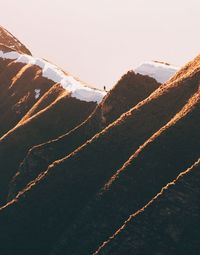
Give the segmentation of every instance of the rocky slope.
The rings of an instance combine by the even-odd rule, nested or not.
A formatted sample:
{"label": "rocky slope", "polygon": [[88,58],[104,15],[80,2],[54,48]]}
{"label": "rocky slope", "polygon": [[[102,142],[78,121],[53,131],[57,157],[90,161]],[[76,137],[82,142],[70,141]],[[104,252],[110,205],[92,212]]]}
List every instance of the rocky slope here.
{"label": "rocky slope", "polygon": [[[141,102],[83,145],[66,157],[51,164],[45,172],[34,181],[11,202],[1,209],[0,216],[0,223],[2,227],[0,238],[2,245],[1,249],[9,254],[13,251],[24,253],[28,250],[30,255],[40,252],[47,254],[51,251],[55,243],[67,230],[76,219],[91,200],[101,189],[132,154],[154,134],[168,123],[173,122],[174,115],[184,116],[187,121],[182,124],[187,130],[188,122],[192,125],[197,115],[199,107],[194,107],[194,113],[185,105],[199,101],[200,58],[199,56],[187,65],[169,81],[160,87],[146,99]],[[163,183],[173,177],[176,173],[171,173],[171,177],[163,176]],[[192,139],[192,143],[198,148],[199,144]],[[191,159],[195,156],[195,151],[192,150]],[[154,171],[151,179],[151,183],[154,179]],[[12,241],[12,247],[7,246]],[[157,188],[161,185],[159,181]],[[157,191],[153,189],[152,194]],[[12,217],[17,214],[19,217]],[[13,229],[13,225],[17,226]],[[6,235],[2,234],[6,231]],[[81,251],[83,255],[85,251]]]}

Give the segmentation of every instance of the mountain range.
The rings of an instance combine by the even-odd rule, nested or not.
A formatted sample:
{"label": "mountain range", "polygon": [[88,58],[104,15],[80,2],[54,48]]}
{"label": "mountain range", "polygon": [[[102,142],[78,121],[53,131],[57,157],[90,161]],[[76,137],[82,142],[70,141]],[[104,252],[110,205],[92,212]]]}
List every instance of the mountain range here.
{"label": "mountain range", "polygon": [[110,91],[106,92],[88,85],[47,60],[33,56],[24,45],[4,28],[0,27],[0,146],[0,251],[2,255],[21,254],[73,255],[112,254],[120,255],[129,254],[154,254],[158,255],[199,254],[199,179],[200,121],[200,55],[181,68],[157,61],[147,61],[123,75]]}

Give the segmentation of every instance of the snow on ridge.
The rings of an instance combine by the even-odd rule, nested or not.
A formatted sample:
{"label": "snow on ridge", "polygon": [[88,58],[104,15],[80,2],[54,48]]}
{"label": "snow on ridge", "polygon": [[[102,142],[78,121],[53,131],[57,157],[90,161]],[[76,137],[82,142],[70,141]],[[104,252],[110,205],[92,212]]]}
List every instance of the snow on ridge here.
{"label": "snow on ridge", "polygon": [[[88,102],[95,102],[100,103],[105,95],[106,95],[106,92],[94,88],[90,88],[85,86],[79,81],[77,80],[73,77],[69,75],[66,75],[61,69],[54,65],[40,58],[36,58],[29,55],[19,53],[14,51],[8,52],[6,52],[0,51],[0,58],[7,59],[15,60],[15,62],[23,63],[28,64],[35,65],[41,68],[42,70],[42,76],[51,80],[55,82],[56,83],[60,83],[62,87],[70,92],[71,92],[71,96],[80,100]],[[35,96],[36,100],[39,96],[40,92],[35,90]]]}
{"label": "snow on ridge", "polygon": [[147,75],[157,80],[158,82],[163,83],[170,79],[179,69],[178,67],[164,63],[153,61],[145,61],[134,70],[135,72],[143,75]]}

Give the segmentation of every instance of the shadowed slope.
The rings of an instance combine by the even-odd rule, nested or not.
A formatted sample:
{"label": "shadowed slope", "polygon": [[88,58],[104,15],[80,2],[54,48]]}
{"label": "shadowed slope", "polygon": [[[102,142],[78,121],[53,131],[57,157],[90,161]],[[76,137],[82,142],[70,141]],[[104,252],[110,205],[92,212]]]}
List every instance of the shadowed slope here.
{"label": "shadowed slope", "polygon": [[200,180],[200,159],[192,167],[178,177],[174,182],[170,183],[152,200],[143,208],[136,213],[130,216],[123,226],[106,242],[93,254],[103,255],[110,254],[117,255],[132,254],[136,255],[151,254],[175,255],[180,254],[199,254],[200,250],[199,242],[200,226],[199,212],[200,208],[199,200],[200,194],[200,188],[199,184]]}
{"label": "shadowed slope", "polygon": [[[0,213],[0,223],[2,230],[0,233],[1,250],[11,254],[14,252],[31,254],[42,253],[48,254],[54,243],[66,229],[95,194],[115,172],[133,153],[142,144],[154,133],[169,121],[187,102],[199,89],[200,72],[200,57],[197,57],[194,61],[190,63],[175,76],[172,80],[162,86],[149,97],[125,114],[124,114],[115,122],[67,157],[50,165],[47,171],[38,178],[22,192],[18,195],[16,199],[3,208]],[[127,132],[127,130],[132,130],[132,132]],[[12,247],[8,245],[12,242]]]}
{"label": "shadowed slope", "polygon": [[103,101],[86,121],[69,133],[53,141],[39,145],[31,149],[24,161],[21,165],[17,174],[12,182],[10,192],[10,197],[14,197],[18,191],[22,190],[28,182],[36,178],[39,173],[47,168],[50,163],[67,155],[105,127],[107,126],[118,117],[145,98],[160,85],[153,79],[149,77],[140,75],[135,75],[134,72],[129,72],[122,77],[115,87],[111,90]]}
{"label": "shadowed slope", "polygon": [[54,254],[82,254],[89,254],[95,250],[97,246],[109,237],[113,232],[117,230],[129,215],[142,207],[154,196],[169,182],[176,178],[180,171],[188,167],[199,157],[200,145],[200,135],[199,131],[200,127],[199,121],[200,111],[200,89],[190,100],[182,110],[165,126],[144,143],[136,152],[110,180],[92,202],[87,205],[78,218],[74,221],[72,225],[63,236],[57,246]]}

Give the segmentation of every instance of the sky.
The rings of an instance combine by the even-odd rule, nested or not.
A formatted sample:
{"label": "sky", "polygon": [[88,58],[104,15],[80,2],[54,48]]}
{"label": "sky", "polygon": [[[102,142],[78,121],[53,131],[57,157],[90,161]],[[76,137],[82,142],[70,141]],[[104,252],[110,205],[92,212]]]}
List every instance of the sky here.
{"label": "sky", "polygon": [[10,0],[8,1],[0,0],[1,11],[0,20],[0,24],[11,32],[27,46],[35,56],[47,59],[91,85],[101,88],[104,86],[111,88],[123,74],[139,65],[142,61],[152,60],[164,61],[179,66],[183,65],[200,53],[199,49],[200,45],[200,35],[199,31],[200,23],[200,0],[170,0],[166,1],[158,0],[58,0]]}

